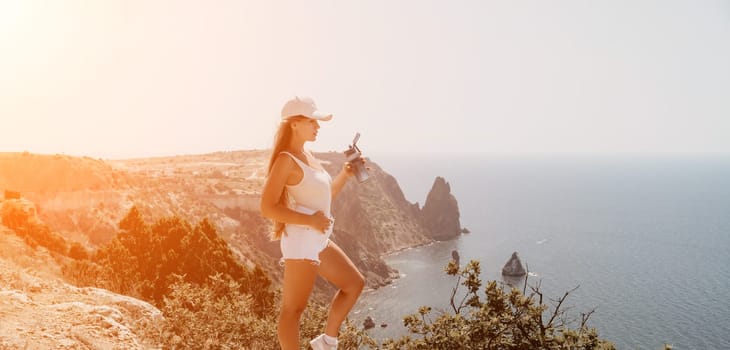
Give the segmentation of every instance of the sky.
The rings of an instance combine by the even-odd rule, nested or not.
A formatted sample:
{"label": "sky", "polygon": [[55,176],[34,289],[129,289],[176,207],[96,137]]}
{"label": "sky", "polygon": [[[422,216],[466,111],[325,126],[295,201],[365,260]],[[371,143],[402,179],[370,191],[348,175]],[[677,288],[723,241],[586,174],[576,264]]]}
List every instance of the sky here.
{"label": "sky", "polygon": [[335,114],[333,120],[322,124],[317,142],[305,146],[314,151],[343,151],[357,131],[362,134],[359,144],[364,153],[730,153],[730,1],[623,0],[605,1],[249,1],[90,1],[0,0],[0,152],[58,153],[111,159],[271,148],[282,104],[294,95],[313,97],[321,110]]}

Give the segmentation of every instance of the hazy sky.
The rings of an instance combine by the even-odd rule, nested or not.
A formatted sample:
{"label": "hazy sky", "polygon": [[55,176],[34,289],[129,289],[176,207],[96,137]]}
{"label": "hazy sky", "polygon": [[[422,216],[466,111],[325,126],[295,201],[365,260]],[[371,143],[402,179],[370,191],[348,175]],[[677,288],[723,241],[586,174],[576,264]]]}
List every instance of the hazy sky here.
{"label": "hazy sky", "polygon": [[343,150],[357,130],[362,133],[361,146],[365,152],[730,152],[730,1],[640,1],[288,1],[89,1],[0,0],[0,151],[27,151],[111,158],[270,148],[282,104],[293,95],[313,96],[322,110],[333,112],[335,119],[322,125],[319,141],[308,147],[316,151]]}

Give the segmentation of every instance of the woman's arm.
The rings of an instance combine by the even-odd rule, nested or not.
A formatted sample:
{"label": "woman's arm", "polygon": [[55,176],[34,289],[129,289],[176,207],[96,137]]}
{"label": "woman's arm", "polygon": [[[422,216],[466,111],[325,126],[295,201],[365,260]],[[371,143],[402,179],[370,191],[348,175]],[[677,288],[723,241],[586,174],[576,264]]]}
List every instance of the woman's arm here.
{"label": "woman's arm", "polygon": [[[333,179],[331,187],[333,201],[347,182],[354,174],[354,170],[349,162],[345,162],[343,168],[337,176]],[[364,158],[359,160],[363,162],[362,166],[365,166],[365,162]]]}
{"label": "woman's arm", "polygon": [[[332,182],[331,187],[332,200],[334,200],[344,186],[352,175],[352,173],[347,171],[344,167],[338,175],[334,178]],[[348,163],[346,166],[347,167],[351,166]]]}

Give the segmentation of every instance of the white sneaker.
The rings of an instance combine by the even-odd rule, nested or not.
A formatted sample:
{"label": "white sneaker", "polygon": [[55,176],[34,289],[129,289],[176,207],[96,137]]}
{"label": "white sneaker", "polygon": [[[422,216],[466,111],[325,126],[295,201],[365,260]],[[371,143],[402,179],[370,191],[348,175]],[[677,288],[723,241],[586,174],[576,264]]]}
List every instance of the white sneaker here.
{"label": "white sneaker", "polygon": [[324,338],[324,334],[321,334],[309,342],[313,350],[335,350],[337,349],[337,345],[331,345],[327,344]]}

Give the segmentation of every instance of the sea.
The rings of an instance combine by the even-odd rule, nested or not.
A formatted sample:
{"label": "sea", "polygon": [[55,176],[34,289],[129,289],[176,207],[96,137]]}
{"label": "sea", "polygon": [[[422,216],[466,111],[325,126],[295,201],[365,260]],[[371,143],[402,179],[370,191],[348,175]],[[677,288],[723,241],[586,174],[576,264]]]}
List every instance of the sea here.
{"label": "sea", "polygon": [[667,343],[677,349],[730,349],[730,155],[714,154],[631,155],[585,154],[490,155],[482,154],[402,155],[372,155],[370,159],[396,178],[409,201],[423,204],[436,176],[444,176],[459,204],[461,225],[471,232],[456,239],[405,250],[385,257],[386,262],[400,271],[400,278],[390,285],[363,294],[351,313],[351,319],[360,324],[368,315],[376,321],[376,327],[368,331],[375,339],[397,338],[408,333],[402,324],[403,316],[417,312],[419,306],[432,306],[436,313],[450,311],[450,294],[457,280],[443,272],[455,249],[462,264],[472,259],[480,262],[483,281],[502,280],[501,269],[515,251],[529,270],[528,285],[539,285],[546,298],[556,298],[573,289],[564,304],[570,316],[579,319],[581,314],[595,309],[587,324],[597,329],[600,337],[614,342],[618,349],[661,349]]}

